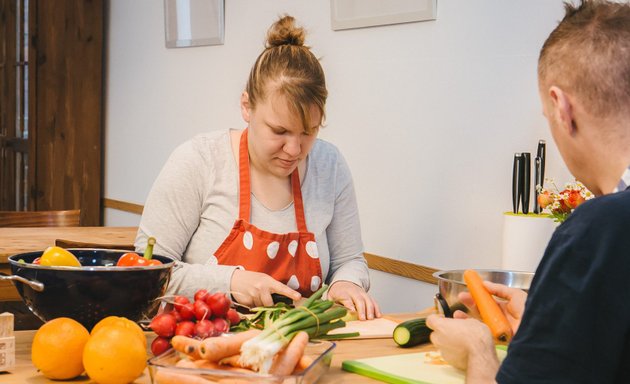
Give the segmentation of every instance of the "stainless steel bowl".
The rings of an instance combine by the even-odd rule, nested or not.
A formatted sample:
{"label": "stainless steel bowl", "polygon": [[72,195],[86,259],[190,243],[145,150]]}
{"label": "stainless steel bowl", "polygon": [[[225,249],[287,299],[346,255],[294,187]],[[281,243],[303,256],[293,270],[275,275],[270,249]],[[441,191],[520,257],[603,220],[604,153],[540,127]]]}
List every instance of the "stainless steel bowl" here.
{"label": "stainless steel bowl", "polygon": [[[438,291],[444,297],[448,304],[453,309],[463,309],[464,307],[458,299],[458,293],[468,291],[463,278],[463,274],[465,270],[450,270],[434,272],[433,276],[438,280]],[[522,289],[527,292],[529,288],[534,275],[534,272],[527,272],[503,270],[476,270],[484,281],[485,280],[506,285],[510,287]],[[477,316],[477,314],[472,315]]]}

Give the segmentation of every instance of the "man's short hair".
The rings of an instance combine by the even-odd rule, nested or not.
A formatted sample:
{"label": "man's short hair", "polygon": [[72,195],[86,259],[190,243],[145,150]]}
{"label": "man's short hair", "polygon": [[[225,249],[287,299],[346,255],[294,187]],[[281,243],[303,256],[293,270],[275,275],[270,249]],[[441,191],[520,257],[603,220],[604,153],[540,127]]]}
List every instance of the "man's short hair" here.
{"label": "man's short hair", "polygon": [[577,6],[565,2],[566,15],[544,43],[540,54],[538,68],[539,80],[546,85],[557,85],[565,91],[578,97],[591,114],[602,117],[630,114],[630,3],[619,3],[602,0],[584,0]]}

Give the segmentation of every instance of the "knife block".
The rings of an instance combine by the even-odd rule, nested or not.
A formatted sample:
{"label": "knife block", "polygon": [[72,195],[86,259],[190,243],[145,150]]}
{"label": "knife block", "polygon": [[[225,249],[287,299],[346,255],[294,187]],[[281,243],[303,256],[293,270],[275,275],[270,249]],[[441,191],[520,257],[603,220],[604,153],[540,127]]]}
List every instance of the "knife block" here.
{"label": "knife block", "polygon": [[544,214],[516,214],[509,212],[504,213],[502,243],[502,265],[503,269],[519,271],[525,271],[534,272],[536,269],[543,255],[549,241],[558,224]]}

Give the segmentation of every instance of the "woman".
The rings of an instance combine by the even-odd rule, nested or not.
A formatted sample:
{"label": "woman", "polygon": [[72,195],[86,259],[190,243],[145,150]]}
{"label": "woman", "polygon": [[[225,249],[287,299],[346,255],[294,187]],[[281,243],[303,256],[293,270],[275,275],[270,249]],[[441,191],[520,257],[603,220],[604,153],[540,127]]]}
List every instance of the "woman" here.
{"label": "woman", "polygon": [[136,241],[136,249],[145,249],[147,236],[157,237],[156,253],[181,260],[174,269],[169,291],[191,297],[200,288],[229,292],[236,301],[247,306],[272,305],[272,294],[277,293],[297,301],[301,296],[309,296],[325,282],[329,284],[328,297],[357,312],[360,319],[369,319],[380,316],[378,305],[366,292],[369,287],[368,269],[363,253],[355,194],[349,169],[337,148],[316,138],[324,117],[327,92],[323,70],[318,60],[304,43],[305,30],[295,26],[295,19],[285,15],[268,30],[266,47],[254,64],[240,102],[242,116],[247,124],[247,129],[219,131],[199,136],[176,149],[159,175],[147,199]]}

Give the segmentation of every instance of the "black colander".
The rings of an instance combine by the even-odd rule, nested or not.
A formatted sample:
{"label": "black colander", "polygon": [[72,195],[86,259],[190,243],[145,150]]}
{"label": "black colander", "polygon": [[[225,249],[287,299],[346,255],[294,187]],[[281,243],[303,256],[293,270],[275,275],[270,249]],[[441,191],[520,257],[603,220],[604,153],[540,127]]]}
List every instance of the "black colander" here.
{"label": "black colander", "polygon": [[162,265],[147,267],[115,267],[116,262],[126,251],[98,249],[69,249],[81,263],[82,267],[51,267],[32,264],[33,260],[42,255],[42,251],[12,255],[9,259],[13,276],[2,277],[13,280],[18,292],[29,309],[44,322],[59,317],[70,317],[81,323],[89,330],[99,321],[108,316],[120,316],[136,321],[151,318],[155,313],[160,303],[156,299],[164,294],[170,278],[171,270],[174,264],[172,259],[156,255],[152,257],[161,261]]}

